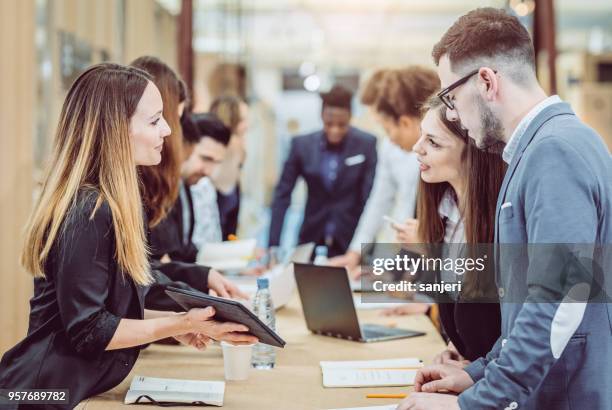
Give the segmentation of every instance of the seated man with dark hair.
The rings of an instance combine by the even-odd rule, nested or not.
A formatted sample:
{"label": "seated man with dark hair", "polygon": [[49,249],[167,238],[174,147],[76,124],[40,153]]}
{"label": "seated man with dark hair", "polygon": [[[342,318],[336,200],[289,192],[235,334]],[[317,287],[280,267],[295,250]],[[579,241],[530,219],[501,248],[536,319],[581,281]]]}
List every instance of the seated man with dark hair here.
{"label": "seated man with dark hair", "polygon": [[[215,168],[224,158],[230,135],[229,129],[213,114],[189,114],[190,119],[182,120],[184,128],[184,144],[191,153],[181,168],[182,181],[179,191],[179,199],[164,220],[151,231],[151,251],[154,259],[161,259],[166,255],[172,260],[192,263],[196,261],[198,250],[191,240],[194,222],[193,206],[190,191],[188,187],[196,183],[202,178],[211,174]],[[193,132],[197,132],[195,139]]]}
{"label": "seated man with dark hair", "polygon": [[[204,177],[211,174],[215,168],[224,158],[230,136],[229,130],[214,114],[185,114],[181,120],[185,150],[187,158],[181,169],[182,178],[178,199],[164,220],[151,229],[149,240],[153,266],[173,281],[183,282],[196,289],[207,293],[212,282],[223,282],[213,288],[221,290],[221,297],[246,297],[237,287],[214,270],[195,264],[198,250],[192,241],[194,222],[193,204],[189,187]],[[167,278],[156,278],[157,282],[147,294],[147,307],[163,310],[178,309],[173,302],[163,294],[166,285],[177,286],[177,282],[170,283]]]}

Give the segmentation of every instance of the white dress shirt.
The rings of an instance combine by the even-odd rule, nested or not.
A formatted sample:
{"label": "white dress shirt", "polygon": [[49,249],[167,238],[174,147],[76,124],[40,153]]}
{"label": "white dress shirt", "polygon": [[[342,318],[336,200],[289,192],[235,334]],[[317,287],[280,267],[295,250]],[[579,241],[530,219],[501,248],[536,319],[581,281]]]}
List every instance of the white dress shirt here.
{"label": "white dress shirt", "polygon": [[521,138],[527,129],[529,125],[539,113],[550,105],[562,102],[561,98],[557,95],[553,95],[548,97],[539,103],[528,112],[522,119],[514,130],[503,151],[502,157],[505,162],[509,164],[512,160],[518,146]]}
{"label": "white dress shirt", "polygon": [[[463,218],[454,197],[453,192],[449,189],[444,194],[438,208],[438,212],[441,217],[445,219],[445,230],[443,254],[443,258],[450,258],[454,259],[462,257],[466,240]],[[441,280],[448,283],[453,283],[457,282],[458,278],[457,274],[453,271],[443,270],[440,273]],[[458,292],[446,292],[455,300],[458,296]]]}
{"label": "white dress shirt", "polygon": [[211,181],[208,177],[204,177],[194,185],[190,187],[192,198],[194,213],[194,228],[192,238],[192,243],[200,250],[205,243],[217,243],[222,241],[221,229],[219,211],[217,201],[217,192]]}
{"label": "white dress shirt", "polygon": [[[386,138],[381,143],[373,187],[352,239],[349,249],[361,253],[361,244],[374,243],[384,221],[383,216],[389,215],[402,222],[409,218],[414,218],[415,212],[417,191],[420,174],[416,154],[412,152],[407,152]],[[396,242],[390,231],[383,240]]]}

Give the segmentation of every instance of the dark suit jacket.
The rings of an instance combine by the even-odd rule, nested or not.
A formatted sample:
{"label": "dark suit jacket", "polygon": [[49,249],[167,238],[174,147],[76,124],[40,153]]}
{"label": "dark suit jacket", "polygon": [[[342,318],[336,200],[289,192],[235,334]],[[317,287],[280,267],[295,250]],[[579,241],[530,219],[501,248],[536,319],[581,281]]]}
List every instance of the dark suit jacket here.
{"label": "dark suit jacket", "polygon": [[440,320],[446,334],[463,357],[471,361],[477,360],[480,357],[484,357],[491,349],[501,333],[501,321],[500,308],[498,303],[481,303],[458,302],[454,303],[439,303]]}
{"label": "dark suit jacket", "polygon": [[[211,268],[196,264],[198,250],[190,239],[192,235],[194,226],[193,206],[189,188],[186,188],[188,206],[191,211],[189,218],[189,231],[187,235],[189,239],[185,244],[183,237],[183,206],[180,196],[165,218],[149,232],[149,242],[155,283],[150,286],[147,292],[145,303],[147,309],[171,311],[180,311],[184,310],[164,293],[167,286],[208,293],[208,275]],[[167,263],[161,263],[160,259],[167,253],[173,261]]]}
{"label": "dark suit jacket", "polygon": [[226,195],[217,190],[217,203],[219,211],[220,224],[221,226],[222,240],[228,240],[229,235],[236,235],[240,208],[241,190],[239,182],[233,191]]}
{"label": "dark suit jacket", "polygon": [[335,230],[334,239],[340,252],[344,252],[348,247],[372,187],[377,159],[376,148],[376,138],[372,135],[351,126],[345,138],[340,156],[340,165],[335,183],[331,190],[327,189],[320,173],[321,147],[320,141],[324,136],[323,131],[295,137],[292,139],[290,151],[274,193],[269,241],[269,246],[277,246],[279,242],[286,210],[290,204],[291,195],[298,177],[304,178],[308,188],[308,195],[303,222],[299,236],[299,243],[311,242],[322,243],[326,222],[331,219],[335,222]]}
{"label": "dark suit jacket", "polygon": [[[189,263],[193,263],[196,261],[198,250],[191,240],[194,228],[194,222],[193,203],[189,187],[185,187],[185,191],[187,199],[187,206],[191,211],[187,217],[189,221],[189,231],[185,233],[184,226],[183,203],[180,196],[177,199],[165,218],[149,232],[149,240],[150,250],[152,258],[158,260],[166,254],[173,260]],[[186,233],[188,241],[183,240]]]}
{"label": "dark suit jacket", "polygon": [[118,384],[128,375],[138,356],[140,347],[106,351],[106,347],[112,338],[121,318],[142,319],[144,291],[118,269],[115,257],[115,239],[110,208],[104,202],[90,219],[98,195],[91,191],[81,191],[75,206],[66,217],[63,227],[63,232],[54,243],[45,267],[46,279],[38,278],[34,280],[34,295],[30,302],[31,307],[28,333],[24,340],[4,354],[0,363],[0,389],[69,389],[69,404],[45,407],[72,409],[83,399],[107,391]]}

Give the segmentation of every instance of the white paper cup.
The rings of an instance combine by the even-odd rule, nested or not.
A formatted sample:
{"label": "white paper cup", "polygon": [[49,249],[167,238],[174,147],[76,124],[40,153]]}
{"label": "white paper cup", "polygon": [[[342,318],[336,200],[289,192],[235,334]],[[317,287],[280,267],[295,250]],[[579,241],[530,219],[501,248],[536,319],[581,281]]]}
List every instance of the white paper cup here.
{"label": "white paper cup", "polygon": [[235,345],[225,342],[221,342],[222,352],[223,350],[225,378],[227,380],[244,380],[248,379],[249,371],[251,367],[251,360],[253,344],[245,345]]}

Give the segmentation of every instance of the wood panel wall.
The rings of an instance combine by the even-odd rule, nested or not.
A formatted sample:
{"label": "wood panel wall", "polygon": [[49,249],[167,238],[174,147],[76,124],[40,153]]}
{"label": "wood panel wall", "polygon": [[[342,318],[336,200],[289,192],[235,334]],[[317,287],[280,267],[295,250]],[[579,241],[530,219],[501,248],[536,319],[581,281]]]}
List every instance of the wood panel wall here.
{"label": "wood panel wall", "polygon": [[0,100],[0,122],[1,126],[0,139],[0,353],[4,352],[26,334],[29,309],[28,301],[31,296],[32,278],[20,269],[18,262],[23,227],[31,207],[33,155],[33,136],[35,124],[33,108],[35,104],[35,63],[34,32],[35,25],[34,12],[34,0],[2,0],[0,4],[0,89],[2,96]]}
{"label": "wood panel wall", "polygon": [[[31,209],[35,190],[35,180],[40,178],[50,146],[66,91],[60,81],[59,31],[67,32],[88,43],[94,51],[92,64],[99,61],[100,50],[105,50],[113,61],[127,63],[140,55],[149,54],[158,56],[173,68],[177,68],[176,18],[162,8],[156,0],[55,0],[47,3],[46,26],[36,27],[36,0],[0,0],[0,123],[0,356],[22,338],[27,330],[30,298],[32,293],[32,278],[20,269],[18,259],[22,244],[22,233]],[[35,35],[36,30],[40,30],[50,54],[50,72],[48,79],[39,81],[40,62],[37,57]],[[37,118],[44,114],[46,124],[40,130],[39,141],[35,137]],[[35,161],[35,152],[41,153],[42,161]]]}

